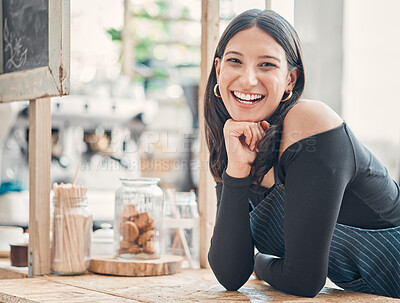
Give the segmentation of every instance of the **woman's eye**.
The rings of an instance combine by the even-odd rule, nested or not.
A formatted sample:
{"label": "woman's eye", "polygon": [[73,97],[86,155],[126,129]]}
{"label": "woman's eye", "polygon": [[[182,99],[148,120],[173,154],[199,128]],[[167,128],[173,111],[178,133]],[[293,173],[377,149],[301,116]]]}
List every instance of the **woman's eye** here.
{"label": "woman's eye", "polygon": [[270,66],[275,67],[276,67],[276,65],[272,63],[268,62],[264,62],[260,65],[263,67],[272,67]]}
{"label": "woman's eye", "polygon": [[238,59],[234,58],[231,58],[227,59],[227,61],[236,63],[240,63],[242,62]]}

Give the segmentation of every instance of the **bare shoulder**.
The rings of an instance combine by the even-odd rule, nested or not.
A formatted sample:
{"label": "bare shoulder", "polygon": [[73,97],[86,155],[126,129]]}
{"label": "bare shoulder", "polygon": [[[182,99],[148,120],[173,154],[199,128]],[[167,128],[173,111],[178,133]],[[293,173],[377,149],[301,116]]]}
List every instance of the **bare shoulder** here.
{"label": "bare shoulder", "polygon": [[336,112],[323,102],[311,100],[304,100],[289,110],[289,111],[284,120],[283,127],[283,131],[281,147],[281,153],[292,144],[298,141],[313,135],[324,132],[339,126],[343,123],[343,120]]}

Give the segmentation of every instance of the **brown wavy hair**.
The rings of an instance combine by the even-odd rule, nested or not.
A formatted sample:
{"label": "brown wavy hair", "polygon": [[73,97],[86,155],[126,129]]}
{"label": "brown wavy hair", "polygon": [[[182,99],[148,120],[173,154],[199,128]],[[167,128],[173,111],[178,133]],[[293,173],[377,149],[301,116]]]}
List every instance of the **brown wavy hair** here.
{"label": "brown wavy hair", "polygon": [[[223,132],[223,128],[226,121],[231,118],[222,101],[214,95],[213,89],[217,82],[214,62],[217,57],[222,59],[226,47],[231,38],[240,31],[253,27],[257,27],[269,34],[279,43],[284,50],[286,55],[289,70],[298,69],[298,77],[291,98],[285,102],[281,102],[274,113],[269,119],[270,126],[265,132],[265,136],[259,142],[257,146],[259,150],[255,160],[252,164],[252,172],[253,180],[255,180],[260,184],[264,176],[278,160],[279,150],[284,118],[291,107],[295,104],[302,94],[305,86],[305,80],[302,51],[299,38],[295,30],[282,16],[271,10],[267,10],[252,9],[244,12],[234,18],[225,30],[220,39],[215,52],[213,63],[206,87],[205,96],[205,130],[206,140],[210,154],[209,162],[209,166],[214,179],[218,182],[222,180],[222,174],[227,166],[227,156]],[[282,98],[287,97],[286,92]]]}

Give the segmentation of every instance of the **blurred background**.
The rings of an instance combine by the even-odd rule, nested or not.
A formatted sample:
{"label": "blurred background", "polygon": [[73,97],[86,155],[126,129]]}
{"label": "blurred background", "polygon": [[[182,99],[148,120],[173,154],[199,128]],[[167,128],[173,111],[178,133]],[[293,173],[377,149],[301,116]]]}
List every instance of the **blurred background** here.
{"label": "blurred background", "polygon": [[[201,0],[89,0],[83,1],[71,0],[71,96],[52,99],[52,157],[51,176],[52,182],[71,182],[78,164],[82,164],[77,181],[88,187],[88,201],[96,226],[114,219],[114,193],[120,184],[119,177],[149,176],[162,178],[159,186],[185,192],[197,189],[199,175],[198,154],[198,85],[200,77]],[[400,145],[400,129],[399,125],[400,101],[396,90],[397,72],[400,68],[400,40],[396,38],[400,28],[400,19],[396,16],[400,10],[400,2],[396,0],[271,0],[220,0],[220,33],[235,15],[249,8],[265,8],[267,1],[272,8],[289,20],[296,28],[302,41],[305,58],[307,83],[304,98],[321,100],[329,105],[343,117],[356,135],[381,161],[388,169],[394,180],[399,181]],[[16,225],[26,227],[28,223],[28,102],[0,103],[0,225]]]}

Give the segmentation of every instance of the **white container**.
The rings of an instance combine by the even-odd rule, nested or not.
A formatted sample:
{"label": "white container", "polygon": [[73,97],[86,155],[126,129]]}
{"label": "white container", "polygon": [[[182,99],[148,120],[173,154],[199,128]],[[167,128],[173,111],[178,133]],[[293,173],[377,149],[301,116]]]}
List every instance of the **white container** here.
{"label": "white container", "polygon": [[93,231],[91,246],[91,256],[108,255],[113,255],[113,249],[114,231],[111,224],[104,223],[100,225],[100,229],[99,229],[94,232]]}
{"label": "white container", "polygon": [[21,242],[23,241],[23,228],[19,227],[11,226],[0,226],[0,254],[3,255],[8,256],[8,255],[10,251],[10,243]]}

